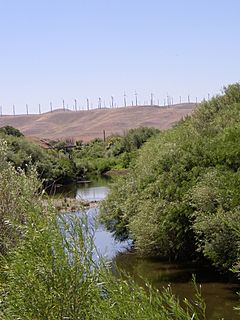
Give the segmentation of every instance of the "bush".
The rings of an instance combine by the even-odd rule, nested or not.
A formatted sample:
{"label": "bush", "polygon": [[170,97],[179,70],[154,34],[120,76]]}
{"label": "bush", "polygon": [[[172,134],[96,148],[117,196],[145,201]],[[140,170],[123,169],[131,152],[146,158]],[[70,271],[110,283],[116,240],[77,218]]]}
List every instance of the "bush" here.
{"label": "bush", "polygon": [[[92,231],[88,227],[87,216],[81,219],[77,214],[58,214],[52,206],[43,206],[40,200],[34,193],[37,185],[36,174],[26,175],[23,171],[17,172],[6,160],[7,147],[5,142],[0,142],[0,158],[1,190],[6,193],[0,197],[1,221],[1,234],[5,235],[1,240],[1,248],[4,255],[0,255],[0,318],[5,320],[20,319],[93,319],[104,319],[109,320],[116,319],[159,319],[165,320],[176,319],[183,320],[198,319],[205,319],[205,306],[198,292],[196,294],[196,307],[185,299],[184,304],[185,308],[181,307],[178,299],[174,297],[169,288],[160,293],[149,286],[147,292],[125,276],[116,278],[112,273],[110,268],[100,259],[96,260],[97,253],[94,247]],[[12,237],[14,233],[14,242]]]}
{"label": "bush", "polygon": [[121,278],[120,273],[117,279],[103,262],[94,260],[93,253],[94,249],[91,235],[86,228],[86,219],[81,220],[75,215],[61,216],[48,213],[44,218],[37,212],[31,212],[32,223],[28,224],[26,236],[18,248],[10,253],[2,265],[4,277],[1,288],[2,300],[0,307],[0,315],[2,319],[93,319],[104,319],[108,320],[127,319],[140,320],[144,319],[175,320],[205,319],[205,306],[197,290],[195,306],[184,298],[184,309],[172,294],[170,288],[164,290],[160,293],[149,286],[147,290],[142,289],[127,277]]}
{"label": "bush", "polygon": [[135,246],[142,254],[157,255],[169,259],[192,260],[205,258],[216,266],[223,268],[227,268],[238,261],[240,238],[232,228],[226,225],[225,221],[229,222],[235,217],[239,224],[239,219],[236,213],[239,209],[240,167],[239,121],[240,117],[240,84],[235,84],[224,89],[224,94],[200,105],[194,112],[192,116],[183,121],[173,128],[157,135],[145,143],[141,149],[134,165],[127,178],[116,183],[101,206],[101,219],[110,230],[120,239],[129,236],[134,240]]}
{"label": "bush", "polygon": [[0,133],[3,133],[7,135],[11,135],[16,137],[20,137],[24,136],[19,130],[11,126],[8,125],[0,128]]}
{"label": "bush", "polygon": [[34,204],[40,184],[38,182],[35,170],[30,169],[27,175],[20,169],[16,171],[12,165],[7,160],[7,143],[0,139],[0,254],[6,254],[9,250],[9,249],[16,245],[22,233],[22,227],[27,219],[28,211]]}

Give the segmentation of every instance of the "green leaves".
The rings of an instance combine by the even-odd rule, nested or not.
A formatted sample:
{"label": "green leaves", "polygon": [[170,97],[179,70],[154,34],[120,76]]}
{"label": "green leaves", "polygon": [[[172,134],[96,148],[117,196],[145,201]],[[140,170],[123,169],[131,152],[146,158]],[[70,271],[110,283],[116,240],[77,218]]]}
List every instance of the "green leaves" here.
{"label": "green leaves", "polygon": [[37,319],[41,320],[46,319],[52,320],[59,319],[87,319],[96,320],[101,319],[108,320],[129,319],[140,320],[144,319],[157,320],[188,320],[192,319],[205,320],[205,306],[198,291],[196,291],[196,302],[192,303],[184,298],[184,308],[180,302],[172,293],[170,287],[164,289],[160,292],[147,285],[145,289],[137,285],[127,276],[119,273],[117,277],[113,275],[110,268],[101,261],[96,263],[93,258],[93,242],[91,234],[86,228],[86,218],[81,219],[75,215],[59,216],[49,211],[47,216],[43,217],[36,211],[31,214],[32,223],[27,224],[27,232],[21,244],[2,261],[1,267],[4,274],[0,288],[2,300],[0,306],[0,317],[5,320],[16,319]]}
{"label": "green leaves", "polygon": [[29,168],[29,173],[25,175],[24,171],[20,169],[16,171],[14,167],[10,163],[6,161],[8,149],[5,141],[0,140],[0,213],[0,254],[6,254],[8,250],[17,244],[22,233],[21,227],[22,228],[27,218],[28,212],[32,207],[37,196],[37,192],[40,185],[39,181],[37,179],[36,172],[33,168]]}
{"label": "green leaves", "polygon": [[[116,277],[112,274],[111,267],[100,260],[94,260],[94,253],[93,236],[89,229],[86,216],[82,218],[75,214],[58,214],[54,208],[49,205],[44,207],[35,192],[39,185],[34,170],[28,176],[23,170],[17,171],[6,160],[7,145],[0,140],[0,167],[0,237],[1,252],[0,259],[0,318],[6,320],[18,319],[22,320],[69,319],[110,320],[127,319],[140,320],[144,319],[157,320],[188,320],[193,319],[200,320],[204,319],[204,307],[198,308],[188,301],[184,300],[186,308],[182,308],[178,299],[174,297],[169,288],[160,293],[147,285],[147,291],[137,285],[125,275]],[[125,190],[118,187],[119,192],[124,198]],[[130,190],[134,191],[135,187],[133,183]],[[125,204],[130,207],[131,203]]]}
{"label": "green leaves", "polygon": [[[164,132],[147,142],[140,151],[134,167],[125,181],[119,182],[110,192],[108,197],[102,206],[101,216],[107,227],[119,237],[126,232],[132,237],[137,248],[142,254],[157,254],[166,258],[191,259],[204,256],[219,267],[227,268],[232,264],[236,262],[239,256],[239,237],[230,226],[233,216],[238,224],[240,219],[234,211],[239,209],[240,203],[239,193],[240,187],[240,137],[239,125],[240,113],[240,84],[234,84],[224,89],[224,94],[201,104],[195,111],[193,116],[180,123],[174,128]],[[228,226],[224,223],[228,216]]]}
{"label": "green leaves", "polygon": [[5,135],[9,135],[17,137],[22,137],[23,135],[19,130],[11,126],[8,125],[0,128],[0,133],[4,133]]}

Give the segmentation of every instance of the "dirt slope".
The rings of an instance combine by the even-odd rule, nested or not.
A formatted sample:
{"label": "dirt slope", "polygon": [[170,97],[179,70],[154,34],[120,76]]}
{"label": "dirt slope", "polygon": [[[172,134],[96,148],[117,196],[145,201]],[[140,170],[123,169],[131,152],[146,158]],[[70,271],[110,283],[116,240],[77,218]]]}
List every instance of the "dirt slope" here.
{"label": "dirt slope", "polygon": [[87,141],[97,137],[103,137],[103,129],[106,133],[106,136],[117,133],[122,134],[128,129],[142,126],[155,127],[161,129],[166,129],[172,126],[183,117],[191,113],[196,104],[180,104],[169,107],[147,106],[130,107],[110,109],[98,109],[86,111],[67,111],[59,110],[39,115],[28,115],[6,116],[0,117],[0,127],[10,125],[20,130],[25,135],[34,139],[62,139],[71,138],[75,140],[81,139]]}

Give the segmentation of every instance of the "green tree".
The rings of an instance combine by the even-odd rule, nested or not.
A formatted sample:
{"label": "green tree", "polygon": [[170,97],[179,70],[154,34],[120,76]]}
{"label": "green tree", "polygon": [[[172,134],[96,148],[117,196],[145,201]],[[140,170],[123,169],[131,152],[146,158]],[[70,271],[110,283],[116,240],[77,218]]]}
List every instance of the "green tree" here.
{"label": "green tree", "polygon": [[0,128],[0,133],[3,133],[7,135],[10,135],[18,137],[22,137],[23,135],[23,133],[19,132],[21,131],[11,126],[8,125]]}
{"label": "green tree", "polygon": [[239,137],[240,101],[240,85],[237,83],[224,89],[223,95],[215,97],[209,101],[203,103],[193,111],[192,116],[182,121],[172,129],[165,131],[149,140],[140,150],[134,165],[127,178],[116,183],[111,190],[107,198],[101,205],[101,214],[100,218],[113,233],[120,239],[130,236],[134,241],[136,249],[143,254],[154,254],[169,259],[187,260],[206,259],[218,267],[227,269],[239,260],[239,236],[229,224],[235,218],[239,224],[238,214],[240,203],[239,193],[240,183],[239,179],[240,151]]}

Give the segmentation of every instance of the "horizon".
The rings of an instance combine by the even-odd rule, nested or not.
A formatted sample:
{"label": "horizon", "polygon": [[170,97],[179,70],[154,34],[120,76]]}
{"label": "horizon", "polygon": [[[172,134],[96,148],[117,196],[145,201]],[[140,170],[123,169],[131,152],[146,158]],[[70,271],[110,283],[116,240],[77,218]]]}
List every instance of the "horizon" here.
{"label": "horizon", "polygon": [[140,104],[141,101],[137,102],[132,101],[132,104],[120,105],[116,104],[107,106],[103,104],[95,106],[89,104],[89,106],[78,106],[78,104],[72,105],[72,109],[67,106],[63,105],[61,106],[57,106],[49,105],[49,109],[45,108],[43,112],[40,104],[37,112],[31,112],[29,105],[20,113],[17,112],[15,105],[13,105],[12,112],[8,113],[3,113],[5,112],[0,104],[0,117],[11,116],[39,115],[43,115],[47,113],[60,112],[74,112],[87,111],[100,110],[109,109],[109,110],[113,109],[141,107],[154,107],[163,109],[166,108],[173,108],[181,106],[193,105],[197,105],[202,102],[209,99],[204,99],[201,101],[195,100],[195,102],[190,100],[190,95],[184,101],[184,98],[180,96],[180,101],[174,102],[173,98],[168,96],[161,105],[159,99],[156,104],[154,100],[145,101],[145,104]]}
{"label": "horizon", "polygon": [[82,109],[114,106],[135,105],[136,97],[139,104],[150,104],[151,99],[158,105],[168,104],[168,98],[175,103],[191,101],[198,102],[219,94],[223,87],[240,80],[238,64],[240,45],[237,40],[240,23],[238,17],[240,3],[236,0],[224,1],[214,0],[210,2],[206,0],[196,3],[189,0],[167,2],[154,0],[130,1],[124,0],[118,1],[102,0],[80,1],[72,0],[67,3],[60,0],[46,1],[12,0],[0,3],[0,33],[2,50],[0,88],[0,107],[3,114],[24,114],[28,113],[35,114],[49,112],[52,102],[52,109],[61,108],[72,109],[77,107]]}

